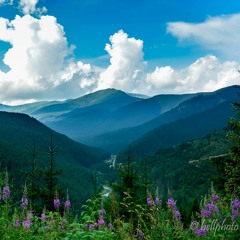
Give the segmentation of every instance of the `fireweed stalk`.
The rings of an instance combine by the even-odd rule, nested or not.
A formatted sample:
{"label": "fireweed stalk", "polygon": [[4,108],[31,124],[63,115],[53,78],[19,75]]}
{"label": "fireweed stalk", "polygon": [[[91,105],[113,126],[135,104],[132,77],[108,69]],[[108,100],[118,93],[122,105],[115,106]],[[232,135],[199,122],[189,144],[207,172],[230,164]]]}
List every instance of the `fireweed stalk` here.
{"label": "fireweed stalk", "polygon": [[8,186],[4,186],[3,189],[3,194],[2,198],[5,200],[10,197],[10,187]]}
{"label": "fireweed stalk", "polygon": [[60,207],[61,203],[60,204],[60,200],[58,196],[58,192],[56,190],[53,202],[54,204],[54,208],[58,211]]}
{"label": "fireweed stalk", "polygon": [[28,204],[27,191],[27,187],[25,182],[24,190],[23,191],[23,195],[21,201],[21,206],[23,209],[27,209],[28,208]]}
{"label": "fireweed stalk", "polygon": [[180,211],[177,210],[176,205],[176,201],[174,199],[170,198],[168,200],[168,205],[172,211],[175,217],[179,218],[180,219],[181,219],[181,215]]}
{"label": "fireweed stalk", "polygon": [[2,191],[2,198],[5,202],[6,201],[10,198],[10,190],[9,183],[8,172],[6,168],[5,177],[5,181],[4,179],[5,184]]}
{"label": "fireweed stalk", "polygon": [[69,211],[69,210],[71,207],[71,203],[69,199],[68,190],[67,188],[67,195],[66,199],[67,199],[64,205],[65,209],[65,210]]}

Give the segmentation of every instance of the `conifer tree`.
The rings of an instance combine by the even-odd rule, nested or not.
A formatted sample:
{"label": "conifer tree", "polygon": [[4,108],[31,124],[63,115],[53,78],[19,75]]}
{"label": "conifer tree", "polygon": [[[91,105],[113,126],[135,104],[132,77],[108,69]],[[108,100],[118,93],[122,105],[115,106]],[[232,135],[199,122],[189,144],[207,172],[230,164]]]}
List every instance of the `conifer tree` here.
{"label": "conifer tree", "polygon": [[234,109],[236,113],[236,116],[230,120],[230,123],[229,123],[231,130],[229,133],[228,138],[232,141],[233,145],[230,149],[230,157],[226,163],[225,167],[225,171],[227,178],[227,180],[225,184],[226,191],[229,193],[233,193],[238,196],[240,196],[240,103],[234,103]]}
{"label": "conifer tree", "polygon": [[215,181],[220,189],[221,191],[221,186],[224,186],[224,191],[228,194],[232,195],[233,193],[236,197],[240,197],[240,103],[236,101],[233,105],[233,109],[235,113],[235,116],[230,119],[229,124],[230,130],[227,136],[232,145],[229,150],[229,154],[225,154],[216,159],[212,160],[217,167],[218,173],[219,174],[217,178]]}
{"label": "conifer tree", "polygon": [[49,165],[43,172],[45,183],[43,191],[43,200],[45,205],[48,210],[54,210],[54,195],[56,190],[60,190],[58,187],[57,176],[61,174],[62,172],[61,170],[57,170],[55,167],[55,163],[56,147],[53,146],[53,140],[51,135],[51,140],[49,149],[48,150],[49,161]]}
{"label": "conifer tree", "polygon": [[29,191],[28,192],[28,196],[30,200],[33,207],[35,206],[35,202],[38,195],[39,190],[39,186],[37,186],[37,178],[39,177],[39,173],[36,162],[36,141],[34,137],[33,144],[33,149],[31,153],[31,170],[26,174],[29,176],[30,180],[28,186]]}
{"label": "conifer tree", "polygon": [[120,203],[120,215],[124,216],[129,219],[134,217],[131,212],[131,208],[136,204],[140,201],[139,200],[138,196],[140,187],[139,184],[139,175],[138,177],[136,166],[134,162],[134,159],[131,152],[131,145],[129,148],[128,154],[125,158],[124,162],[118,166],[118,180],[113,187],[116,193],[117,193],[118,199]]}
{"label": "conifer tree", "polygon": [[149,168],[148,159],[149,158],[145,157],[142,163],[142,174],[141,179],[143,190],[144,199],[147,199],[148,195],[148,191],[151,184],[150,185],[149,176]]}

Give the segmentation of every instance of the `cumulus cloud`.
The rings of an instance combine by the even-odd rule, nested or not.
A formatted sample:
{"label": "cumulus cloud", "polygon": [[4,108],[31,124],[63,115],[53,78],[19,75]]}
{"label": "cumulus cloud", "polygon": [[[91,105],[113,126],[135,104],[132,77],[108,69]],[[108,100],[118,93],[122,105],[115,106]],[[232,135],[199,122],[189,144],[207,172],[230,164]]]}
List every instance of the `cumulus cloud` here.
{"label": "cumulus cloud", "polygon": [[21,10],[25,15],[29,14],[38,13],[36,14],[41,14],[47,11],[46,7],[41,8],[37,8],[36,5],[38,4],[39,0],[20,0],[19,3],[19,7]]}
{"label": "cumulus cloud", "polygon": [[139,89],[142,84],[142,77],[144,68],[146,64],[143,59],[143,41],[133,38],[129,38],[127,34],[122,29],[110,37],[110,44],[106,45],[105,49],[110,56],[110,64],[106,70],[100,75],[100,80],[98,86],[99,89],[111,88],[112,87],[123,90],[135,92]]}
{"label": "cumulus cloud", "polygon": [[98,88],[107,88],[111,87],[123,90],[129,92],[133,92],[151,95],[162,94],[199,92],[206,91],[213,91],[230,85],[239,84],[240,78],[238,71],[239,63],[235,61],[229,61],[221,62],[215,55],[210,55],[200,58],[190,65],[182,69],[176,70],[169,66],[157,66],[153,72],[147,72],[146,68],[146,62],[144,62],[142,49],[143,47],[143,41],[133,38],[129,38],[127,34],[121,30],[110,37],[110,44],[106,45],[105,49],[110,56],[110,66],[100,74],[100,79],[98,84]]}
{"label": "cumulus cloud", "polygon": [[[73,79],[78,80],[79,86],[79,96],[81,88],[86,87],[85,78],[92,74],[90,66],[74,60],[70,58],[73,50],[69,46],[62,26],[58,24],[56,18],[51,16],[41,16],[41,18],[37,19],[28,15],[22,17],[18,16],[11,21],[0,17],[0,40],[7,42],[11,44],[11,48],[5,53],[3,61],[9,68],[10,70],[6,72],[0,71],[0,100],[25,99],[33,98],[37,99],[46,96],[51,96],[52,91],[56,97],[62,93],[55,92],[60,84],[70,84]],[[78,75],[79,79],[76,79]]]}
{"label": "cumulus cloud", "polygon": [[21,17],[17,15],[13,21],[4,18],[0,18],[0,40],[9,43],[11,46],[5,54],[3,60],[4,64],[7,65],[9,70],[3,71],[0,70],[0,103],[21,103],[25,101],[73,98],[100,89],[111,88],[115,88],[130,92],[141,93],[151,95],[166,93],[184,93],[206,91],[213,91],[220,88],[235,84],[239,84],[239,74],[237,70],[239,63],[232,61],[221,62],[217,57],[210,55],[200,58],[188,67],[178,70],[174,69],[170,66],[159,66],[152,72],[147,72],[143,51],[143,41],[129,36],[122,29],[110,37],[110,43],[106,44],[105,48],[110,58],[110,65],[105,69],[91,65],[82,61],[76,60],[73,56],[74,47],[69,46],[63,27],[58,23],[56,18],[52,16],[42,16],[35,18],[28,14]]}
{"label": "cumulus cloud", "polygon": [[166,93],[184,93],[208,91],[213,91],[218,89],[224,87],[232,85],[239,84],[240,80],[239,74],[237,70],[239,63],[232,61],[221,62],[218,58],[212,55],[208,55],[199,59],[189,66],[183,69],[175,70],[169,66],[162,67],[158,67],[152,72],[147,75],[147,85],[148,92],[153,94]]}
{"label": "cumulus cloud", "polygon": [[102,69],[80,61],[75,62],[77,61],[72,60],[65,69],[65,70],[61,76],[62,82],[62,83],[58,85],[54,90],[53,88],[53,97],[55,93],[57,98],[58,97],[60,96],[64,99],[67,95],[68,97],[70,92],[71,96],[72,97],[78,97],[84,94],[97,90],[97,86],[99,77],[101,72],[103,71]]}
{"label": "cumulus cloud", "polygon": [[13,5],[14,0],[0,0],[0,6],[3,5]]}
{"label": "cumulus cloud", "polygon": [[240,14],[234,14],[230,15],[224,15],[215,17],[211,17],[207,18],[205,22],[199,23],[174,22],[167,23],[167,31],[173,35],[181,40],[188,40],[192,42],[200,45],[206,49],[215,51],[227,57],[233,57],[238,59],[240,50],[240,44],[239,46],[240,38]]}

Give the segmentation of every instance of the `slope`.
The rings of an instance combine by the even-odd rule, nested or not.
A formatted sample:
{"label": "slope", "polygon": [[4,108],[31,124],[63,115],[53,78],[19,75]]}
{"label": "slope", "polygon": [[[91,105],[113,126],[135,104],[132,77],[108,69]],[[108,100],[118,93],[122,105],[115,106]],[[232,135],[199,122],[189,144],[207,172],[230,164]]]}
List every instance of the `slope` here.
{"label": "slope", "polygon": [[76,109],[81,108],[89,107],[95,105],[100,105],[100,104],[107,108],[112,110],[114,109],[122,106],[136,101],[140,99],[133,97],[132,97],[123,92],[119,90],[113,89],[107,89],[105,90],[101,90],[88,94],[76,99],[72,99],[61,102],[44,107],[32,113],[34,115],[52,113],[56,112],[61,113],[69,112]]}
{"label": "slope", "polygon": [[0,106],[0,110],[2,111],[13,112],[22,113],[31,114],[39,109],[50,105],[55,104],[58,102],[56,101],[40,101],[36,102],[30,103],[20,105],[12,106],[6,105]]}
{"label": "slope", "polygon": [[[208,93],[201,93],[193,95],[193,96],[185,101],[181,102],[177,107],[173,108],[168,111],[164,112],[155,118],[138,126],[120,129],[114,131],[110,131],[106,133],[96,136],[93,143],[97,143],[93,146],[97,146],[103,148],[108,149],[113,152],[118,153],[123,147],[128,145],[135,140],[153,129],[161,126],[178,120],[183,119],[194,114],[199,113],[218,106],[220,104],[227,101],[232,103],[238,99],[239,88],[236,86],[232,86],[230,87],[224,88],[214,92]],[[85,143],[92,144],[91,139]],[[206,120],[208,117],[206,115]]]}
{"label": "slope", "polygon": [[[111,98],[111,107],[104,102],[86,107],[82,108],[78,108],[68,113],[62,115],[45,123],[52,128],[69,136],[81,142],[88,143],[94,146],[96,143],[95,137],[100,134],[103,134],[107,132],[128,127],[132,127],[144,123],[153,119],[158,116],[158,115],[171,109],[187,99],[191,98],[193,94],[177,95],[161,95],[146,99],[140,99],[127,103],[124,99],[129,97],[128,95],[122,92],[117,92],[118,96],[114,102]],[[121,107],[119,103],[123,104]]]}
{"label": "slope", "polygon": [[47,154],[50,143],[51,135],[53,140],[53,144],[56,150],[56,154],[55,158],[56,164],[56,168],[64,170],[60,180],[62,186],[68,187],[71,195],[80,196],[82,200],[87,197],[93,190],[93,186],[90,185],[93,172],[90,168],[92,166],[96,167],[97,164],[102,163],[104,159],[108,158],[108,153],[98,149],[89,147],[74,141],[50,129],[41,123],[25,114],[2,112],[0,112],[0,156],[2,168],[8,167],[9,170],[12,177],[16,179],[18,184],[22,184],[23,177],[22,172],[30,170],[31,153],[33,146],[34,138],[36,142],[37,159],[40,167],[44,167],[48,166],[49,158]]}
{"label": "slope", "polygon": [[155,152],[161,147],[167,147],[196,138],[199,138],[211,133],[215,130],[220,129],[228,125],[229,117],[233,115],[231,103],[229,100],[217,105],[217,106],[206,111],[201,112],[165,125],[163,125],[147,133],[132,143],[134,151],[137,155],[150,154]]}
{"label": "slope", "polygon": [[208,190],[211,186],[211,181],[217,176],[217,172],[212,160],[217,161],[218,157],[216,156],[226,155],[231,144],[227,139],[226,136],[228,129],[220,129],[205,137],[189,141],[167,148],[162,148],[158,149],[153,157],[149,159],[149,169],[151,169],[151,176],[157,183],[161,190],[161,194],[163,194],[166,198],[169,190],[178,201],[178,204],[184,206],[185,210],[195,198],[200,199],[201,195],[207,194]]}

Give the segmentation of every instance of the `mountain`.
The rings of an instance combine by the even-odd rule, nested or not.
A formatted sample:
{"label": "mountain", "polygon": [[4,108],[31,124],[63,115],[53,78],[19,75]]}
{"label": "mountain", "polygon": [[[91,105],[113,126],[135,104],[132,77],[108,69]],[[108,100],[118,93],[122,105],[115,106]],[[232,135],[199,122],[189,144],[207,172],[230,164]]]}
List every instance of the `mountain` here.
{"label": "mountain", "polygon": [[[60,102],[42,102],[8,108],[8,111],[13,111],[27,112],[32,116],[56,131],[65,134],[69,137],[79,142],[89,145],[106,149],[114,154],[118,153],[132,142],[136,140],[156,128],[190,117],[194,115],[214,108],[225,102],[233,102],[237,100],[239,89],[235,86],[231,86],[213,92],[189,94],[171,94],[159,95],[147,98],[140,98],[115,89],[111,89],[101,90],[81,97]],[[215,125],[212,121],[213,130]],[[230,115],[223,117],[231,117],[231,112]]]}
{"label": "mountain", "polygon": [[2,108],[0,104],[0,109],[1,111],[14,112],[22,113],[31,114],[41,108],[50,105],[54,104],[58,101],[38,101],[40,102],[28,103],[26,104],[13,106],[3,105],[2,104]]}
{"label": "mountain", "polygon": [[100,90],[75,99],[70,99],[63,101],[42,101],[14,106],[0,105],[0,109],[3,111],[16,112],[25,113],[33,116],[38,119],[43,119],[43,120],[47,119],[52,116],[58,116],[62,114],[66,113],[78,108],[82,108],[104,103],[106,108],[117,108],[135,101],[140,100],[140,98],[133,96],[131,96],[119,90],[111,89],[107,89],[105,90]]}
{"label": "mountain", "polygon": [[49,106],[46,110],[46,107],[33,114],[38,114],[41,110],[41,113],[46,115],[47,110],[51,115],[55,111],[59,112],[62,111],[66,112],[49,120],[43,119],[42,120],[44,123],[57,131],[64,133],[71,137],[75,139],[80,136],[87,136],[105,131],[109,128],[113,127],[111,119],[114,115],[114,111],[122,106],[127,105],[140,100],[139,98],[129,96],[129,95],[121,91],[113,89],[109,89],[105,90],[102,90],[67,102],[64,105],[62,104],[55,106]]}
{"label": "mountain", "polygon": [[159,127],[152,130],[141,137],[132,143],[132,147],[135,153],[139,155],[150,154],[156,152],[159,148],[163,147],[167,147],[190,140],[191,139],[203,137],[210,133],[214,131],[228,126],[229,116],[233,115],[232,111],[231,102],[223,102],[215,107],[208,110],[200,113],[194,114],[186,118],[182,119],[176,121]]}
{"label": "mountain", "polygon": [[179,95],[161,95],[145,99],[139,98],[134,95],[131,96],[121,91],[113,89],[107,89],[95,92],[76,99],[67,100],[62,102],[41,102],[11,107],[4,108],[6,111],[21,112],[27,113],[36,118],[48,126],[59,132],[63,133],[80,142],[95,144],[95,137],[100,134],[113,130],[131,127],[141,124],[153,119],[160,114],[169,110],[185,100],[191,98],[193,94]]}
{"label": "mountain", "polygon": [[[187,98],[176,106],[169,106],[169,110],[164,111],[155,118],[149,121],[139,125],[132,127],[125,128],[107,132],[103,134],[99,135],[95,137],[96,146],[107,149],[111,150],[113,152],[118,153],[120,149],[125,147],[139,138],[150,131],[155,131],[154,129],[167,124],[172,123],[172,125],[168,125],[175,129],[174,125],[177,120],[183,119],[184,122],[186,118],[198,113],[203,113],[207,122],[209,117],[204,112],[208,110],[211,112],[216,108],[220,115],[223,115],[223,119],[224,124],[220,123],[220,128],[227,125],[227,119],[233,114],[231,110],[231,103],[238,100],[239,88],[235,86],[230,87],[224,88],[214,92],[206,93],[201,93],[190,95],[179,95]],[[209,128],[212,124],[212,129],[219,124],[215,124],[213,121],[209,123]],[[146,101],[151,101],[157,97],[159,98],[163,96],[162,95],[151,98]],[[171,95],[166,96],[166,104],[170,103],[167,98],[168,96],[171,100]],[[192,117],[192,121],[199,120]],[[172,133],[171,129],[166,126],[167,129]],[[85,143],[92,144],[91,140]],[[216,116],[215,120],[218,122],[218,118]],[[135,105],[139,104],[141,102],[137,102]],[[201,117],[202,121],[205,120]],[[219,123],[222,121],[219,119]],[[150,108],[150,105],[147,107]],[[194,125],[194,122],[191,123]]]}
{"label": "mountain", "polygon": [[135,97],[143,99],[145,99],[149,98],[149,96],[141,94],[133,93],[126,93],[130,96]]}
{"label": "mountain", "polygon": [[[192,94],[180,95],[163,95],[145,99],[134,98],[121,91],[115,90],[111,97],[93,105],[79,107],[71,111],[54,118],[49,121],[42,121],[47,125],[59,132],[66,134],[72,138],[77,140],[94,146],[97,144],[96,140],[96,136],[107,132],[125,128],[128,127],[133,127],[137,125],[142,124],[153,119],[159,115],[175,107],[180,103],[192,97]],[[104,90],[103,92],[110,91],[108,90]],[[91,94],[95,95],[96,93]]]}
{"label": "mountain", "polygon": [[139,100],[139,99],[135,97],[131,97],[125,93],[119,90],[111,89],[108,89],[104,90],[100,90],[96,92],[88,94],[82,97],[75,99],[68,100],[61,103],[61,102],[44,107],[32,113],[35,115],[58,112],[59,113],[64,113],[69,112],[76,109],[79,109],[92,106],[97,106],[99,105],[108,109],[111,110],[133,102]]}
{"label": "mountain", "polygon": [[66,188],[69,188],[70,194],[77,196],[81,196],[81,199],[85,199],[89,194],[93,192],[93,183],[91,186],[91,180],[93,176],[93,169],[102,164],[105,159],[109,158],[109,154],[99,149],[90,147],[73,141],[67,137],[56,132],[47,127],[35,119],[25,114],[2,112],[0,112],[0,156],[2,169],[6,167],[10,173],[11,178],[14,178],[17,184],[24,184],[23,181],[25,177],[22,172],[31,170],[30,164],[32,155],[34,139],[35,139],[36,145],[37,160],[40,167],[46,167],[49,163],[48,149],[50,145],[51,137],[56,152],[55,156],[56,168],[63,170],[63,174],[60,177],[60,184]]}
{"label": "mountain", "polygon": [[[211,181],[217,176],[217,172],[212,160],[217,161],[219,155],[227,157],[229,147],[231,146],[231,142],[228,141],[226,137],[228,129],[224,128],[216,131],[202,138],[192,140],[166,148],[159,148],[153,156],[147,160],[148,167],[152,180],[155,181],[159,189],[160,194],[167,197],[169,192],[169,190],[176,200],[177,199],[179,205],[182,205],[186,208],[190,206],[190,202],[193,202],[195,198],[198,199],[203,195],[207,193],[211,186]],[[144,168],[144,162],[140,167]]]}
{"label": "mountain", "polygon": [[[58,102],[41,102],[12,107],[0,104],[0,109],[6,109],[16,111],[28,111],[32,117],[25,114],[0,112],[0,165],[3,169],[7,167],[11,175],[20,185],[24,184],[23,172],[29,171],[34,138],[36,142],[37,158],[40,167],[46,167],[49,161],[48,150],[52,136],[53,144],[56,148],[56,167],[64,171],[59,181],[64,188],[68,187],[71,195],[78,196],[83,200],[93,192],[94,184],[93,174],[100,170],[103,183],[109,176],[114,180],[114,172],[109,172],[104,160],[108,160],[110,154],[101,150],[78,143],[61,134],[54,131],[57,130],[69,136],[95,146],[102,147],[113,153],[117,153],[119,158],[126,154],[125,150],[131,142],[133,154],[138,157],[149,156],[150,166],[154,179],[162,185],[165,192],[169,185],[181,198],[195,190],[188,188],[188,193],[183,189],[186,184],[190,184],[193,174],[200,174],[199,170],[189,165],[188,159],[201,159],[214,154],[224,154],[227,149],[224,138],[224,134],[221,129],[227,126],[229,118],[233,115],[231,103],[238,100],[239,87],[233,86],[209,93],[203,93],[176,95],[160,95],[144,99],[131,96],[121,91],[113,89],[102,90],[79,98]],[[202,176],[207,177],[215,174],[215,170],[210,165],[209,169],[204,171],[196,184],[200,184],[196,191],[200,190],[204,180]],[[203,167],[208,168],[207,161],[202,161]],[[175,178],[182,183],[183,188],[176,182]],[[44,123],[32,118],[36,116]],[[49,127],[53,127],[53,131]]]}

